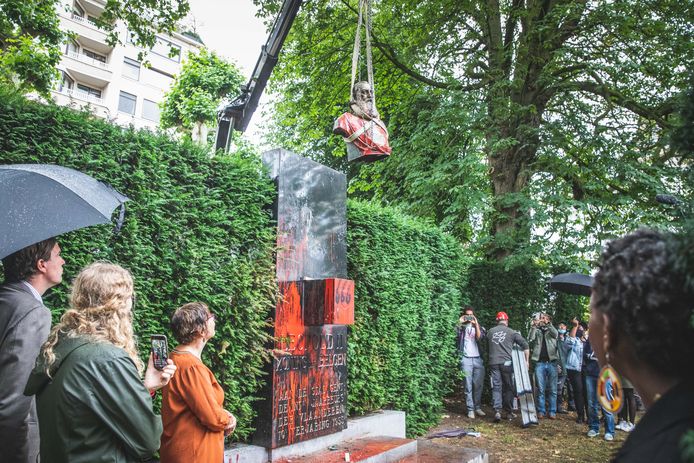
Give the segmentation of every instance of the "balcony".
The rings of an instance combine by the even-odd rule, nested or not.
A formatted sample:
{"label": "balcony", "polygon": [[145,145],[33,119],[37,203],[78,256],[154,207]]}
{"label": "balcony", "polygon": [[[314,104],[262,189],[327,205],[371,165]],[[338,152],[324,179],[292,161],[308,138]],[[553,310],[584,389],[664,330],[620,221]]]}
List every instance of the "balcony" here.
{"label": "balcony", "polygon": [[62,66],[65,70],[69,70],[72,75],[81,82],[95,88],[104,88],[112,79],[112,72],[107,64],[103,63],[98,60],[89,57],[81,53],[80,54],[72,51],[65,53],[61,62]]}
{"label": "balcony", "polygon": [[56,92],[56,93],[72,98],[84,101],[96,105],[105,106],[104,100],[79,89],[72,89],[64,88]]}
{"label": "balcony", "polygon": [[110,71],[109,65],[101,61],[90,57],[84,54],[70,51],[65,54],[73,59],[77,60],[82,62],[105,70]]}
{"label": "balcony", "polygon": [[73,13],[72,12],[71,17],[72,20],[77,22],[82,23],[90,27],[97,29],[99,29],[97,25],[93,22],[83,17]]}
{"label": "balcony", "polygon": [[99,47],[94,50],[107,55],[112,48],[106,42],[107,36],[106,32],[98,28],[94,22],[70,12],[60,12],[59,14],[61,25],[61,29],[73,32],[76,34],[79,39],[85,38],[88,39],[94,43],[99,44]]}

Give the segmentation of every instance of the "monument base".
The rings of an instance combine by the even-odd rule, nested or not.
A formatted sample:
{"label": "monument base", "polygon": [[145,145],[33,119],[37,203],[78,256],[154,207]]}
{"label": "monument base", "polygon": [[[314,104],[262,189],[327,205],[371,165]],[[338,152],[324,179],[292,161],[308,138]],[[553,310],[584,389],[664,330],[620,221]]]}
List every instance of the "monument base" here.
{"label": "monument base", "polygon": [[349,453],[350,461],[364,463],[433,463],[437,462],[474,463],[488,463],[488,454],[482,449],[456,448],[435,444],[427,440],[413,440],[405,438],[405,412],[387,410],[349,419],[345,430],[332,434],[290,445],[273,449],[253,445],[235,444],[225,450],[224,463],[265,463],[269,462],[280,463],[292,461],[331,463],[345,461],[345,452]]}

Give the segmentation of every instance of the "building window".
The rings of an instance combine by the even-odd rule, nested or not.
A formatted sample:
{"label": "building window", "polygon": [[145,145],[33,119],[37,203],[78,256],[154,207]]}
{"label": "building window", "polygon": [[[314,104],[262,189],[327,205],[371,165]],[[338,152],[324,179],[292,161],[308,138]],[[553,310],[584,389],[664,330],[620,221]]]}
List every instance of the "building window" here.
{"label": "building window", "polygon": [[72,11],[75,16],[81,17],[83,18],[84,17],[85,13],[84,9],[77,3],[76,2],[73,4]]}
{"label": "building window", "polygon": [[101,98],[102,93],[100,89],[96,89],[82,84],[77,84],[77,89],[81,92],[90,96],[97,98]]}
{"label": "building window", "polygon": [[120,93],[118,110],[121,112],[133,115],[135,114],[136,103],[137,97],[134,95],[121,91]]}
{"label": "building window", "polygon": [[84,49],[83,51],[86,56],[95,60],[101,62],[105,64],[106,62],[106,56]]}
{"label": "building window", "polygon": [[67,42],[66,53],[67,51],[68,55],[71,53],[77,54],[78,53],[80,48],[76,41],[70,38]]}
{"label": "building window", "polygon": [[126,57],[124,60],[123,75],[127,77],[131,78],[135,80],[139,80],[140,74],[140,63],[137,61]]}
{"label": "building window", "polygon": [[143,100],[142,117],[145,119],[159,123],[160,118],[160,110],[158,105],[156,102],[149,100],[145,99]]}
{"label": "building window", "polygon": [[72,90],[74,86],[74,80],[70,77],[64,72],[63,73],[62,72],[63,76],[60,86],[60,91],[68,90]]}
{"label": "building window", "polygon": [[161,38],[157,38],[156,42],[152,49],[153,53],[166,57],[176,62],[180,62],[181,56],[181,47]]}

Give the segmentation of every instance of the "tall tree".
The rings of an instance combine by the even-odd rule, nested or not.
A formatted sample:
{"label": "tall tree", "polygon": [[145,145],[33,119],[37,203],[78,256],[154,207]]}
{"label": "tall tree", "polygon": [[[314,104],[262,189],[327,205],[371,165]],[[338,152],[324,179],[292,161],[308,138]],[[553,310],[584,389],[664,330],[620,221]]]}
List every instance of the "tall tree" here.
{"label": "tall tree", "polygon": [[[62,7],[61,0],[0,0],[0,81],[12,85],[23,93],[34,91],[47,95],[57,75],[56,67],[61,57],[60,45],[65,36],[60,29],[57,9]],[[169,33],[173,31],[178,21],[185,17],[189,9],[188,0],[110,0],[104,3],[104,10],[100,17],[96,19],[98,26],[107,32],[109,43],[114,44],[119,41],[116,29],[117,21],[123,20],[131,32],[135,42],[144,49],[149,49],[155,44],[157,32]]]}
{"label": "tall tree", "polygon": [[234,64],[227,62],[208,49],[203,49],[197,54],[191,54],[183,65],[164,101],[162,105],[161,125],[165,128],[170,127],[176,127],[185,133],[190,135],[193,140],[200,142],[205,142],[207,137],[207,126],[216,123],[217,110],[222,98],[228,94],[238,91],[243,78],[238,69]]}
{"label": "tall tree", "polygon": [[[408,209],[446,224],[462,238],[485,237],[487,256],[500,260],[533,244],[533,236],[549,225],[552,233],[562,226],[564,235],[551,237],[550,241],[571,236],[577,228],[595,244],[633,222],[658,220],[654,194],[665,189],[685,189],[680,162],[664,149],[677,94],[685,87],[687,67],[694,61],[694,7],[691,0],[629,0],[618,2],[571,0],[381,0],[374,3],[374,39],[377,103],[391,130],[394,155],[377,165],[350,167],[351,187],[389,202],[401,202]],[[350,56],[356,24],[356,0],[318,0],[300,12],[275,74],[274,89],[280,93],[275,109],[274,137],[276,141],[344,169],[341,140],[330,135],[331,121],[341,111],[348,94]],[[266,15],[274,12],[278,2],[258,1]]]}

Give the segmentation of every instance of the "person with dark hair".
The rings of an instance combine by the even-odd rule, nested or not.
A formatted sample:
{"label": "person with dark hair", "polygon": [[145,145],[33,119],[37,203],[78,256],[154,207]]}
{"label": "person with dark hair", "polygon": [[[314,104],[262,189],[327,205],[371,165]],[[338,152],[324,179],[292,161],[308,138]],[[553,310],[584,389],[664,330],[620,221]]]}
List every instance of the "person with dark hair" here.
{"label": "person with dark hair", "polygon": [[466,307],[463,312],[459,320],[458,327],[458,348],[462,355],[461,362],[461,367],[465,375],[465,393],[468,418],[473,419],[477,416],[486,416],[481,407],[481,399],[484,380],[485,370],[480,351],[479,343],[483,338],[485,334],[485,330],[480,325],[475,315],[472,307]]}
{"label": "person with dark hair", "polygon": [[35,398],[23,396],[23,391],[42,344],[46,341],[50,330],[51,316],[49,309],[44,306],[42,296],[49,289],[62,281],[63,263],[60,247],[54,237],[22,249],[2,259],[5,280],[0,289],[0,448],[5,459],[12,462],[36,462],[39,451],[39,433]]}
{"label": "person with dark hair", "polygon": [[639,230],[608,244],[602,255],[601,262],[592,287],[590,333],[596,357],[602,366],[614,368],[621,376],[628,378],[641,395],[647,409],[646,413],[635,427],[613,460],[617,462],[682,462],[681,446],[682,436],[694,426],[694,369],[690,367],[694,352],[692,317],[694,313],[694,239],[693,233],[676,235],[650,230]]}
{"label": "person with dark hair", "polygon": [[509,318],[506,312],[500,311],[496,317],[497,325],[489,330],[487,337],[489,344],[489,365],[492,383],[492,395],[495,412],[494,421],[497,422],[501,421],[501,413],[502,407],[506,414],[506,418],[510,420],[515,417],[512,411],[512,402],[515,392],[513,377],[512,351],[516,343],[524,352],[526,367],[528,369],[529,355],[529,344],[518,332],[508,327]]}
{"label": "person with dark hair", "polygon": [[600,371],[600,366],[593,350],[592,333],[589,329],[589,338],[584,342],[583,349],[583,360],[585,367],[585,380],[584,385],[586,393],[588,413],[587,412],[589,430],[586,435],[591,438],[598,436],[600,427],[600,419],[599,412],[601,409],[604,419],[604,426],[605,430],[604,439],[607,441],[614,441],[615,425],[613,414],[603,408],[598,400],[598,378]]}
{"label": "person with dark hair", "polygon": [[172,357],[178,368],[177,374],[162,393],[162,418],[164,429],[162,436],[160,449],[161,461],[168,463],[209,462],[222,462],[224,455],[224,436],[230,434],[236,428],[236,419],[232,413],[223,408],[224,392],[209,369],[201,360],[201,354],[206,344],[215,334],[215,317],[203,302],[192,302],[179,307],[172,316],[171,327],[174,337],[180,343],[172,352]]}
{"label": "person with dark hair", "polygon": [[577,417],[576,422],[580,424],[585,422],[586,412],[585,408],[583,380],[582,375],[583,353],[583,342],[581,339],[583,335],[582,329],[579,329],[579,322],[575,317],[572,321],[572,327],[568,335],[562,342],[566,349],[566,365],[568,381],[571,386]]}
{"label": "person with dark hair", "polygon": [[[541,313],[538,318],[533,319],[528,336],[528,343],[533,346],[532,359],[535,363],[535,375],[538,388],[537,401],[537,418],[544,418],[555,419],[557,411],[557,387],[558,375],[557,364],[559,360],[558,347],[558,331],[552,324],[549,314]],[[549,395],[549,410],[546,410],[546,400],[545,393],[548,388]]]}
{"label": "person with dark hair", "polygon": [[[569,347],[564,344],[567,336],[567,327],[565,323],[561,322],[557,326],[558,335],[557,342],[557,352],[559,360],[557,366],[558,375],[557,380],[557,413],[562,414],[568,414],[567,408],[563,407],[564,399],[564,389],[566,385],[568,390],[570,392],[569,382],[567,384],[567,372],[566,359]],[[571,396],[569,392],[567,394],[567,404],[571,405]]]}

